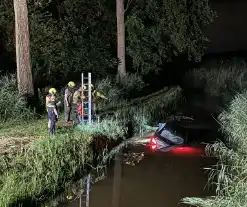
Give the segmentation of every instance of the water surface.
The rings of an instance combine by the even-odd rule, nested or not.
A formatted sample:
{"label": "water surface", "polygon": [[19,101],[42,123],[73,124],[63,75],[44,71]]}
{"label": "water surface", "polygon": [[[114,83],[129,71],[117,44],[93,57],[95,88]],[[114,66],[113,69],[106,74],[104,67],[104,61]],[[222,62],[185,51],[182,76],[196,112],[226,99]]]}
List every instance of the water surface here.
{"label": "water surface", "polygon": [[[143,207],[182,207],[187,205],[179,204],[179,202],[183,197],[190,196],[210,196],[214,195],[214,191],[204,187],[207,185],[207,173],[201,168],[208,167],[215,163],[215,159],[203,156],[202,155],[199,150],[195,151],[188,149],[181,149],[176,151],[164,153],[153,153],[148,148],[134,148],[134,151],[145,151],[145,158],[140,163],[135,166],[131,166],[117,163],[114,174],[114,167],[109,168],[107,178],[93,185],[90,194],[90,207],[134,207],[138,206]],[[65,206],[69,207],[79,207],[79,201],[77,200]]]}

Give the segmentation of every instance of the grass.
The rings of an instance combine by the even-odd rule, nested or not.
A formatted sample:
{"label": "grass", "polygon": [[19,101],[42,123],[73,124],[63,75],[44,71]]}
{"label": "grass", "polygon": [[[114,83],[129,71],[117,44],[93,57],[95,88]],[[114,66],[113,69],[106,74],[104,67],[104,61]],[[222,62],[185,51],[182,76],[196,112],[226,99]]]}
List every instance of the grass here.
{"label": "grass", "polygon": [[0,77],[0,96],[4,98],[0,98],[0,121],[3,122],[10,121],[10,120],[14,121],[18,121],[29,120],[35,117],[35,115],[36,115],[34,111],[27,107],[26,102],[23,98],[19,96],[17,87],[16,83],[16,79],[14,75],[6,75],[8,76],[4,76]]}
{"label": "grass", "polygon": [[181,94],[182,91],[180,87],[167,88],[167,87],[155,93],[142,97],[130,100],[130,101],[124,100],[126,101],[120,101],[118,104],[112,103],[107,107],[101,108],[103,112],[98,115],[103,117],[108,115],[106,114],[113,114],[119,121],[120,119],[123,124],[127,124],[131,122],[132,127],[134,133],[138,133],[141,127],[144,130],[150,127],[148,126],[156,123],[156,122],[163,119],[167,116],[173,113],[180,105],[184,103],[184,100]]}
{"label": "grass", "polygon": [[184,198],[182,202],[190,205],[204,207],[223,207],[242,206],[246,206],[247,200],[247,152],[247,92],[243,92],[242,94],[237,94],[226,111],[223,111],[219,117],[219,120],[222,126],[222,130],[225,135],[225,141],[219,141],[213,144],[208,146],[207,151],[209,154],[214,155],[219,159],[217,165],[212,167],[209,179],[210,183],[216,185],[216,190],[217,196],[210,198]]}
{"label": "grass", "polygon": [[39,137],[46,136],[48,132],[47,125],[47,119],[45,118],[40,118],[42,119],[38,119],[29,121],[15,122],[13,121],[5,123],[1,123],[0,126],[0,139],[4,137],[4,138],[11,137]]}
{"label": "grass", "polygon": [[[69,129],[62,133],[58,132],[56,136],[52,137],[44,136],[29,143],[29,147],[23,152],[16,155],[10,159],[5,158],[5,162],[0,162],[1,167],[0,180],[0,206],[4,207],[27,198],[43,201],[53,196],[55,196],[58,191],[65,190],[74,178],[77,173],[81,174],[85,173],[86,167],[92,165],[93,157],[94,153],[91,146],[94,137],[103,136],[107,135],[108,139],[110,139],[123,136],[122,130],[115,125],[116,127],[113,126],[113,121],[105,122],[98,124],[97,127],[79,127],[75,130]],[[29,132],[32,136],[34,132],[32,127]],[[39,125],[40,121],[35,124]],[[110,125],[112,129],[108,129]]]}
{"label": "grass", "polygon": [[17,156],[7,165],[11,166],[1,176],[0,189],[0,206],[6,207],[10,204],[29,197],[31,198],[44,196],[44,192],[49,195],[53,195],[60,189],[66,188],[66,181],[71,180],[77,171],[92,160],[92,156],[90,151],[89,144],[92,138],[91,134],[74,133],[69,135],[61,135],[56,137],[38,140],[34,141],[26,152]]}
{"label": "grass", "polygon": [[[115,107],[114,112],[110,114],[106,113],[101,122],[91,125],[82,125],[75,128],[59,127],[55,137],[48,137],[47,121],[46,117],[35,119],[35,113],[24,105],[16,111],[14,116],[11,116],[1,122],[0,127],[0,206],[4,207],[21,202],[26,199],[32,199],[39,202],[43,202],[55,197],[59,193],[64,191],[71,186],[76,176],[82,177],[86,172],[92,168],[93,161],[96,159],[98,163],[105,161],[114,156],[115,153],[127,143],[122,144],[111,150],[111,146],[107,145],[112,141],[122,140],[127,137],[130,126],[128,125],[130,121],[136,130],[133,131],[138,132],[139,127],[146,127],[153,122],[156,117],[164,115],[175,109],[182,99],[181,94],[181,89],[178,87],[170,89],[166,88],[158,92],[145,97],[127,101],[126,94],[130,91],[135,91],[133,87],[128,86],[126,90],[121,91],[121,86],[116,87],[114,85],[107,90],[111,90],[111,101],[100,106],[105,109]],[[100,149],[98,155],[94,150]],[[135,76],[132,80],[140,80]],[[19,98],[15,92],[17,101]],[[95,143],[100,146],[94,147]],[[22,116],[15,116],[22,113]]]}
{"label": "grass", "polygon": [[197,68],[192,70],[187,73],[184,80],[186,85],[192,88],[200,89],[205,91],[207,95],[221,97],[225,99],[223,102],[230,101],[233,96],[238,92],[243,91],[247,86],[247,78],[246,61],[237,61],[231,60],[226,62],[221,62],[215,65],[200,67],[202,68]]}

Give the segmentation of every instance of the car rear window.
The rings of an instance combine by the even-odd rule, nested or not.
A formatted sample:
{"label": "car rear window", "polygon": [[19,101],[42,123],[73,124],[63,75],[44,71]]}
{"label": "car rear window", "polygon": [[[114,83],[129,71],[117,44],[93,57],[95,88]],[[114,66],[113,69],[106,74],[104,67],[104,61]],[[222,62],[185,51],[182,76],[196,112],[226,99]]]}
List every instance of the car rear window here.
{"label": "car rear window", "polygon": [[186,133],[184,128],[181,127],[177,121],[170,121],[172,122],[168,122],[165,127],[164,129],[168,131],[177,136],[181,136],[184,137]]}

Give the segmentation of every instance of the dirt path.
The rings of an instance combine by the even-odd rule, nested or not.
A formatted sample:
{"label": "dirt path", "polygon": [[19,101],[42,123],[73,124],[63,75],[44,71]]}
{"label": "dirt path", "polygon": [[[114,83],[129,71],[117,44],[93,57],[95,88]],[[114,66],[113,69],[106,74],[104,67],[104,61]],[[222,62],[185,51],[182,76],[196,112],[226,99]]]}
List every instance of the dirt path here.
{"label": "dirt path", "polygon": [[4,138],[0,138],[0,155],[3,154],[7,154],[5,153],[11,154],[21,152],[28,147],[28,145],[34,140],[38,138],[36,137],[10,137],[6,138],[2,137]]}

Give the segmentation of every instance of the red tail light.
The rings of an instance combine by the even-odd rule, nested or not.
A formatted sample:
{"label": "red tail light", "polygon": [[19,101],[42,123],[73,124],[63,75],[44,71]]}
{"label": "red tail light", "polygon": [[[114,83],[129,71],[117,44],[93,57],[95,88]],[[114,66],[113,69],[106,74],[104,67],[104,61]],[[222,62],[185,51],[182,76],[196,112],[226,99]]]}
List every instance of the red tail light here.
{"label": "red tail light", "polygon": [[156,150],[157,148],[157,141],[155,136],[152,136],[150,139],[150,147],[152,150]]}

